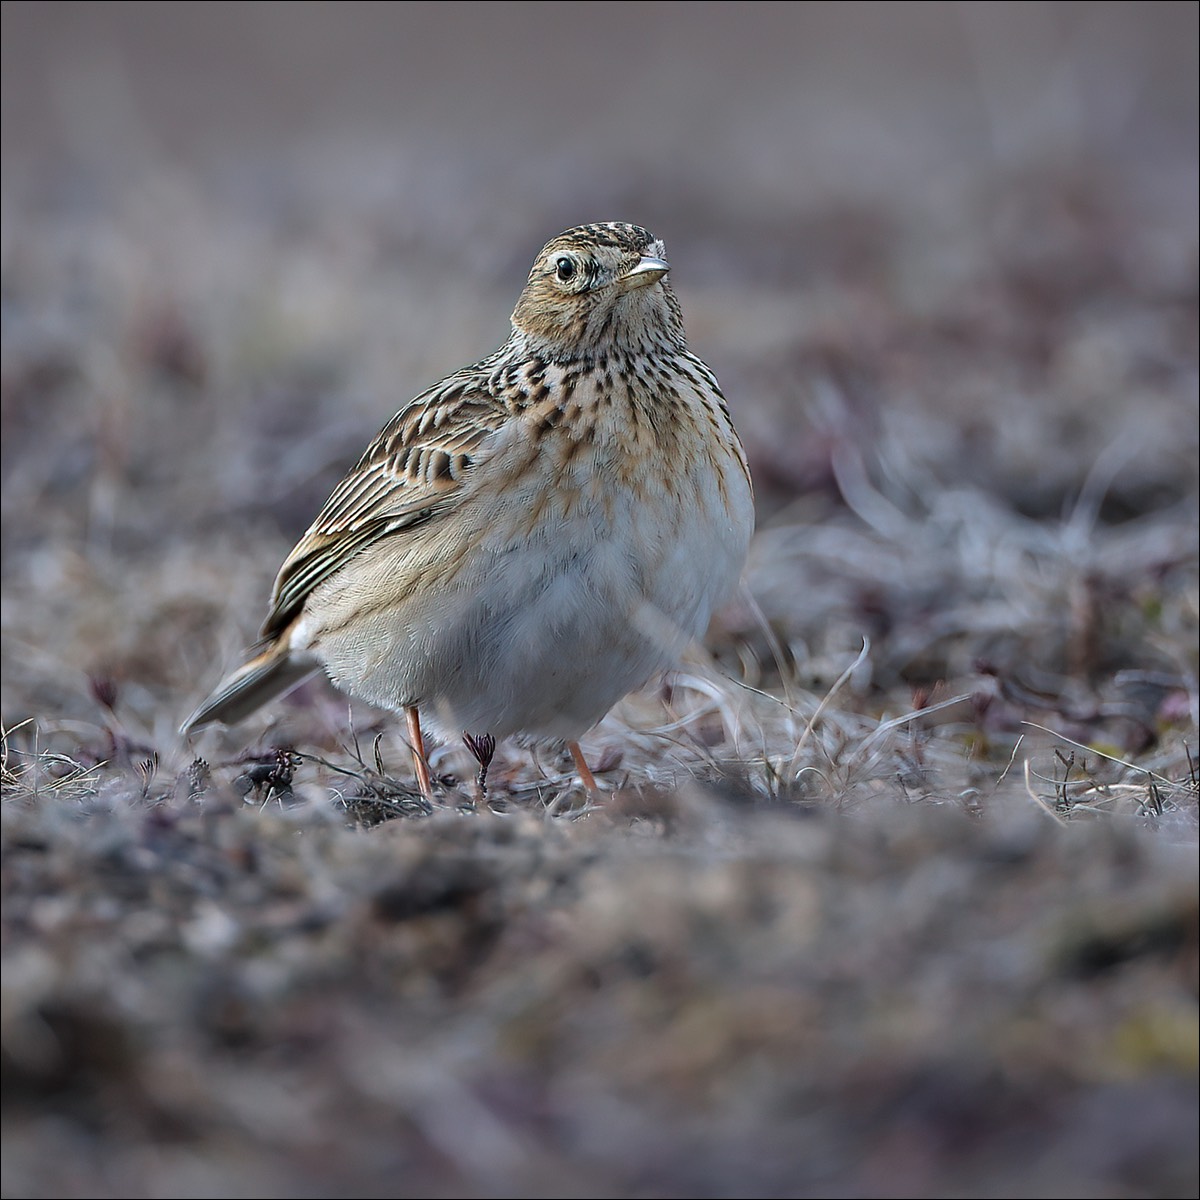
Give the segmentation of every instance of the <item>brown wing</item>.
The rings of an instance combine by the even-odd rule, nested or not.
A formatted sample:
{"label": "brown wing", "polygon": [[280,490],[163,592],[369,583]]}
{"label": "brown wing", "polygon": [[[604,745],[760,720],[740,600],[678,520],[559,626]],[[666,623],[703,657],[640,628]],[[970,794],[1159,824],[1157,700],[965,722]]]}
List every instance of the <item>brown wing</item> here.
{"label": "brown wing", "polygon": [[340,483],[280,569],[274,585],[271,610],[261,630],[264,640],[277,636],[297,616],[310,592],[366,547],[384,537],[417,527],[453,506],[475,464],[479,443],[510,420],[510,410],[492,388],[486,362],[451,376],[411,402],[378,435],[355,466]]}

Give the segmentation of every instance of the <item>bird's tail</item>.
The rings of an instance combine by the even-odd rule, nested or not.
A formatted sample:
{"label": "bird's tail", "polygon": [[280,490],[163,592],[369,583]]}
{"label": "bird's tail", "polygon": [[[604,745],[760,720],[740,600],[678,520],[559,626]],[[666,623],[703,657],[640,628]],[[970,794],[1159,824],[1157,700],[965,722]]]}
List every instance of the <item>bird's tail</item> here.
{"label": "bird's tail", "polygon": [[294,687],[318,669],[312,659],[292,655],[285,643],[277,642],[265,651],[229,675],[181,727],[180,732],[185,736],[211,724],[233,725],[247,717],[264,704]]}

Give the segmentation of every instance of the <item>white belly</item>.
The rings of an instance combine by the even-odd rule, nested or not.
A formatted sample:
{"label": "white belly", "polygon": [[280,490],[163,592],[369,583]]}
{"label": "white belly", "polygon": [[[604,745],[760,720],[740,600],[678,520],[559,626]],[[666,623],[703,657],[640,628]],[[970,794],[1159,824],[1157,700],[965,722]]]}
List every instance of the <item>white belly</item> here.
{"label": "white belly", "polygon": [[[301,625],[292,645],[318,657],[336,684],[363,699],[396,710],[416,704],[424,720],[447,737],[488,732],[499,738],[518,733],[549,739],[575,739],[602,718],[621,697],[676,661],[684,647],[706,629],[712,610],[730,595],[739,577],[753,525],[752,497],[740,465],[731,455],[719,479],[711,468],[668,481],[638,480],[636,492],[614,481],[603,468],[548,478],[544,470],[527,471],[502,488],[490,490],[484,475],[434,538],[420,530],[384,539],[322,586]],[[354,595],[384,595],[394,580],[417,581],[395,600],[364,613]]]}

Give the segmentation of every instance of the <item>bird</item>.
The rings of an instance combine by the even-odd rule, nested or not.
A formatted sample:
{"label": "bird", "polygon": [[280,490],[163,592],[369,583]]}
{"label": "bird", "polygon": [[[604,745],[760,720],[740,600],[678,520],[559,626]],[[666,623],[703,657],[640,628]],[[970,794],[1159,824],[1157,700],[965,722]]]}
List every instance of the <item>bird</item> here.
{"label": "bird", "polygon": [[211,724],[233,725],[320,670],[349,695],[404,716],[419,791],[433,800],[424,733],[463,739],[479,760],[483,787],[494,741],[508,737],[569,749],[584,788],[598,789],[578,742],[622,697],[673,666],[739,584],[754,526],[753,491],[747,459],[714,372],[689,349],[663,243],[637,224],[606,222],[576,226],[552,238],[537,255],[511,315],[511,334],[497,351],[424,390],[389,421],[334,491],[279,570],[254,656],[223,680],[180,729],[187,736]]}

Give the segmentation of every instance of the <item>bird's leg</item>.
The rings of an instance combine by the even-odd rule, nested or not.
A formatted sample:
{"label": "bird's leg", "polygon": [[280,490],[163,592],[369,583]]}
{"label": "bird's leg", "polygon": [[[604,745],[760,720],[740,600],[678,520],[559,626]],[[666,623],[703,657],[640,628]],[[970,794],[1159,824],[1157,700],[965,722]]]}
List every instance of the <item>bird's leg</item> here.
{"label": "bird's leg", "polygon": [[495,739],[490,733],[477,736],[469,733],[463,733],[463,742],[479,764],[479,769],[477,780],[481,799],[487,799],[487,787],[486,782],[488,770],[494,754],[496,745]]}
{"label": "bird's leg", "polygon": [[584,758],[579,744],[573,740],[567,743],[581,781],[589,794],[596,794],[599,790],[595,779]]}
{"label": "bird's leg", "polygon": [[405,706],[404,711],[415,773],[422,796],[430,802],[433,798],[432,783],[426,756],[417,706]]}

